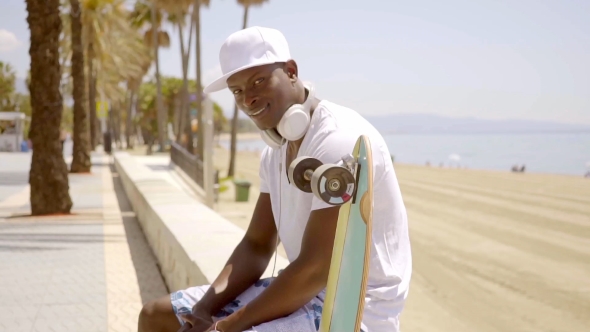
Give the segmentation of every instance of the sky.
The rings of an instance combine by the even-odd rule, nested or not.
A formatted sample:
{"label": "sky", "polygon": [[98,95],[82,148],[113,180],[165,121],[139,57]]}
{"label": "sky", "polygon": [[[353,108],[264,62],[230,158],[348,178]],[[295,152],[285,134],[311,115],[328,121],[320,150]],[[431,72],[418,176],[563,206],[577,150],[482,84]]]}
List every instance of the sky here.
{"label": "sky", "polygon": [[[590,1],[556,0],[420,0],[408,1],[386,0],[271,0],[262,6],[251,8],[248,25],[272,27],[282,31],[289,42],[292,56],[298,64],[301,79],[315,83],[317,96],[354,109],[365,116],[398,113],[425,113],[456,117],[473,117],[487,119],[521,119],[544,120],[590,125]],[[211,6],[201,11],[202,57],[202,78],[205,85],[221,74],[217,54],[225,38],[242,27],[243,9],[234,0],[211,0]],[[27,14],[24,0],[1,0],[0,5],[0,61],[10,62],[17,70],[20,77],[24,77],[29,67]],[[178,32],[173,26],[166,26],[172,38],[171,48],[160,51],[161,74],[181,77],[181,67]],[[233,112],[233,99],[228,90],[211,94],[229,115]],[[195,78],[195,55],[193,49],[188,77]]]}

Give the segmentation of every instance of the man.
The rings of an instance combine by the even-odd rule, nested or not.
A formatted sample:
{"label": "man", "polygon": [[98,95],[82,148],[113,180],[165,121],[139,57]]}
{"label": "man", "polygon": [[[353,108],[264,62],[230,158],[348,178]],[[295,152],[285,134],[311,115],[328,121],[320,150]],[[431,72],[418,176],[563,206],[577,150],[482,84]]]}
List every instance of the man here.
{"label": "man", "polygon": [[[315,98],[311,86],[306,87],[300,79],[296,62],[292,59],[284,36],[276,29],[253,27],[231,34],[221,48],[220,59],[223,76],[204,89],[206,93],[229,88],[241,110],[249,116],[261,131],[265,140],[270,146],[263,151],[260,164],[261,191],[248,230],[212,286],[195,287],[174,293],[144,306],[139,319],[139,332],[182,331],[200,332],[216,330],[226,332],[250,331],[265,332],[290,331],[297,332],[318,331],[330,264],[339,208],[328,204],[288,183],[288,165],[298,156],[311,156],[325,163],[336,163],[342,156],[351,152],[360,134],[368,135],[372,145],[374,168],[374,208],[370,268],[362,330],[366,332],[399,331],[399,318],[408,292],[411,273],[411,254],[406,213],[388,149],[378,131],[356,112],[328,101]],[[260,280],[276,248],[278,235],[291,263],[274,278]]]}
{"label": "man", "polygon": [[67,139],[67,133],[63,128],[61,129],[60,130],[60,141],[62,153],[64,153],[64,146],[65,142]]}

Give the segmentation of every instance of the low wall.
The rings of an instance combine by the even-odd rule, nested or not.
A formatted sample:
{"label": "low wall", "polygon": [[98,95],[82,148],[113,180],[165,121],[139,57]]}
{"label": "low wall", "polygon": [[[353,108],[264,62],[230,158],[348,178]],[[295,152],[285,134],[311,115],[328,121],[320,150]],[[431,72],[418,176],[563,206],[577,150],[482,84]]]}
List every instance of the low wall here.
{"label": "low wall", "polygon": [[[209,284],[216,278],[244,234],[243,230],[171,184],[144,165],[138,162],[126,152],[115,152],[114,163],[128,198],[146,237],[160,265],[161,272],[170,291],[176,290],[198,285]],[[287,260],[279,255],[277,259],[277,271],[288,265]],[[273,257],[264,275],[269,277],[272,272]]]}

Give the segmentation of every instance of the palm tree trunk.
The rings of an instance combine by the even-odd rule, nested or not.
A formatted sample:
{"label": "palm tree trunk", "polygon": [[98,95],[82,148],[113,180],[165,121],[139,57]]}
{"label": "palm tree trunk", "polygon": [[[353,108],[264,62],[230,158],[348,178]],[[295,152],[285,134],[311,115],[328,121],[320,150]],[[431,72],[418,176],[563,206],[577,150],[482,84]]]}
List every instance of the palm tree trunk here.
{"label": "palm tree trunk", "polygon": [[185,105],[183,118],[184,122],[184,130],[187,140],[185,149],[186,148],[190,153],[194,153],[194,146],[192,136],[191,118],[190,107],[190,95],[188,85],[188,71],[189,57],[192,44],[193,37],[194,27],[196,23],[196,17],[197,11],[193,5],[193,11],[191,15],[191,23],[189,33],[188,47],[185,54],[186,68],[185,75],[187,78],[187,84],[185,97]]}
{"label": "palm tree trunk", "polygon": [[[194,152],[195,148],[193,139],[193,135],[191,121],[192,119],[190,107],[190,103],[187,103],[186,108],[184,114],[184,129],[185,135],[187,139],[186,146],[185,145],[186,150],[192,154],[196,153]],[[190,95],[187,91],[187,99],[189,99]]]}
{"label": "palm tree trunk", "polygon": [[184,92],[182,88],[178,94],[174,96],[174,126],[173,128],[176,142],[179,143],[181,134],[183,131],[182,127],[183,117]]}
{"label": "palm tree trunk", "polygon": [[[117,106],[113,103],[111,108],[109,109],[106,121],[106,131],[111,140],[111,144],[116,142],[116,129],[115,116],[116,108]],[[107,143],[106,141],[105,144]]]}
{"label": "palm tree trunk", "polygon": [[[233,177],[235,173],[235,164],[237,144],[237,131],[239,111],[236,103],[234,106],[234,112],[232,120],[231,132],[230,155],[230,159],[227,177]],[[243,25],[243,29],[247,29],[248,14],[249,10],[249,6],[245,5],[244,8]]]}
{"label": "palm tree trunk", "polygon": [[244,7],[243,24],[243,28],[241,29],[246,29],[247,27],[248,17],[249,9],[249,5],[245,5]]}
{"label": "palm tree trunk", "polygon": [[180,108],[178,116],[178,122],[176,142],[179,143],[181,142],[182,133],[184,129],[183,125],[185,117],[184,114],[187,102],[188,92],[187,63],[185,55],[185,50],[182,24],[179,23],[178,25],[180,44],[183,75],[183,84],[181,94]]}
{"label": "palm tree trunk", "polygon": [[201,161],[203,158],[204,144],[203,146],[204,137],[203,122],[202,124],[203,117],[202,102],[203,96],[201,80],[201,39],[200,26],[200,0],[195,0],[194,6],[195,14],[195,22],[196,44],[196,92],[197,114],[198,125],[197,138],[197,143],[196,154]]}
{"label": "palm tree trunk", "polygon": [[92,152],[98,144],[98,122],[96,112],[96,77],[94,69],[94,61],[95,57],[94,46],[94,38],[95,38],[93,29],[90,26],[87,54],[87,62],[88,91],[89,116],[90,136],[90,145]]}
{"label": "palm tree trunk", "polygon": [[73,106],[74,117],[73,140],[73,158],[70,170],[73,173],[83,173],[90,172],[91,166],[89,143],[90,136],[89,135],[88,120],[86,106],[86,99],[84,57],[82,38],[82,33],[81,12],[79,0],[70,0],[71,8],[71,15],[72,63],[73,90],[74,108]]}
{"label": "palm tree trunk", "polygon": [[165,131],[166,133],[166,118],[162,102],[162,92],[159,63],[159,26],[157,26],[156,15],[156,10],[155,5],[152,4],[151,10],[152,22],[152,35],[154,47],[155,71],[157,91],[156,99],[157,125],[158,137],[160,145],[160,151],[163,151],[165,146],[166,138]]}
{"label": "palm tree trunk", "polygon": [[125,128],[126,140],[127,149],[131,149],[133,148],[133,144],[131,140],[131,138],[133,130],[133,117],[134,95],[134,91],[133,89],[129,91],[129,101],[126,119],[126,124]]}
{"label": "palm tree trunk", "polygon": [[236,157],[237,139],[237,133],[238,119],[239,111],[236,103],[234,106],[234,112],[232,120],[231,131],[230,154],[230,158],[227,176],[229,177],[233,177],[235,173],[235,161]]}
{"label": "palm tree trunk", "polygon": [[27,19],[30,31],[30,46],[29,51],[31,62],[31,104],[32,108],[31,137],[33,144],[33,150],[31,166],[29,177],[31,210],[33,215],[42,215],[60,213],[69,213],[73,204],[69,193],[68,170],[61,151],[60,136],[60,127],[63,105],[63,99],[59,90],[60,86],[59,38],[62,28],[59,10],[59,0],[26,0],[28,14]]}
{"label": "palm tree trunk", "polygon": [[93,151],[101,141],[102,126],[97,116],[96,108],[97,84],[97,74],[94,67],[94,64],[92,64],[90,69],[91,69],[89,80],[89,95],[90,114],[91,138],[93,141],[92,149]]}
{"label": "palm tree trunk", "polygon": [[114,116],[113,121],[113,129],[114,139],[117,149],[121,149],[121,125],[122,127],[121,120],[121,110],[122,104],[119,102],[117,102],[114,109],[113,110],[114,114],[112,115]]}
{"label": "palm tree trunk", "polygon": [[122,147],[122,138],[124,130],[124,125],[122,121],[122,117],[123,109],[125,105],[123,102],[120,102],[117,111],[117,132],[118,148],[121,149]]}

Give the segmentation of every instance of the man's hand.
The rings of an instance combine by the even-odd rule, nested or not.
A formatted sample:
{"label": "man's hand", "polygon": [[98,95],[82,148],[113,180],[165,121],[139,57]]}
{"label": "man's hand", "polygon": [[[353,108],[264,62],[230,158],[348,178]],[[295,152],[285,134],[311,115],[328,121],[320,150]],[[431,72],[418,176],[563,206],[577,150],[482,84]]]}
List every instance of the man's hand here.
{"label": "man's hand", "polygon": [[277,239],[277,230],[272,212],[270,196],[268,193],[260,193],[252,219],[244,237],[233,252],[223,269],[204,295],[196,305],[200,311],[210,316],[219,311],[259,280],[268,266],[274,252]]}
{"label": "man's hand", "polygon": [[300,255],[284,269],[262,293],[250,302],[226,318],[223,323],[218,325],[221,331],[226,331],[226,323],[229,328],[228,332],[242,331],[252,326],[287,316],[303,306],[326,287],[328,277],[339,211],[339,207],[330,207],[312,211],[303,236]]}
{"label": "man's hand", "polygon": [[208,332],[213,330],[214,324],[212,319],[210,316],[196,312],[191,312],[193,313],[181,315],[181,319],[185,322],[178,332]]}

